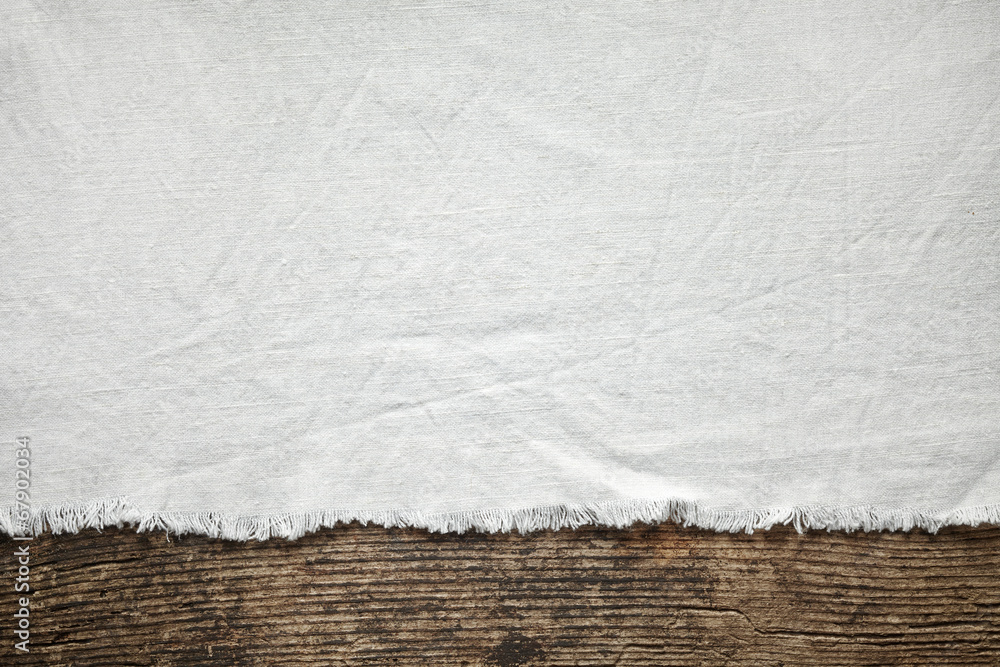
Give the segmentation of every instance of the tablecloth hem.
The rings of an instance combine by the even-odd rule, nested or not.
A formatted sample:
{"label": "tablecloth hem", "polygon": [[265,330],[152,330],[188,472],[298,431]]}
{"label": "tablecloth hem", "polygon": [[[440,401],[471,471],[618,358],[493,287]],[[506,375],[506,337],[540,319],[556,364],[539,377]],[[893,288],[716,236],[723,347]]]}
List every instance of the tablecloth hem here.
{"label": "tablecloth hem", "polygon": [[907,531],[918,527],[932,533],[947,525],[1000,524],[1000,504],[946,509],[924,508],[894,508],[874,506],[804,506],[752,509],[713,508],[694,501],[682,499],[652,500],[630,499],[590,504],[484,509],[434,513],[409,510],[325,510],[247,515],[221,511],[146,511],[121,496],[88,502],[32,508],[26,521],[10,506],[0,512],[0,531],[13,536],[36,536],[47,530],[56,533],[75,533],[82,529],[133,526],[140,532],[158,530],[176,534],[197,534],[237,541],[262,540],[278,537],[293,540],[319,529],[356,522],[391,527],[413,527],[441,533],[534,531],[573,528],[589,525],[625,528],[637,523],[654,524],[670,521],[684,526],[734,533],[767,530],[777,525],[792,525],[799,533],[809,530]]}

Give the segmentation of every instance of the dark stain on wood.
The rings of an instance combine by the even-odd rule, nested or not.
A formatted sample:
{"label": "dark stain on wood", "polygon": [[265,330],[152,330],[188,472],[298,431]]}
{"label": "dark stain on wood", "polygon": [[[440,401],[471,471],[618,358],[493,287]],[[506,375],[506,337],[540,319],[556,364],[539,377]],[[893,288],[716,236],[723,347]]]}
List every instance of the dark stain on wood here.
{"label": "dark stain on wood", "polygon": [[485,660],[487,665],[499,667],[518,667],[537,660],[542,660],[545,655],[540,642],[518,633],[511,633],[488,653]]}
{"label": "dark stain on wood", "polygon": [[15,542],[1,537],[4,577],[0,663],[59,665],[459,665],[493,667],[560,665],[888,665],[1000,665],[1000,528],[950,528],[938,533],[797,533],[784,527],[751,535],[721,534],[666,525],[621,530],[590,528],[529,534],[432,534],[422,531],[348,525],[308,535],[298,540],[237,543],[201,537],[135,533],[128,529],[35,538],[31,544],[31,653],[14,652]]}

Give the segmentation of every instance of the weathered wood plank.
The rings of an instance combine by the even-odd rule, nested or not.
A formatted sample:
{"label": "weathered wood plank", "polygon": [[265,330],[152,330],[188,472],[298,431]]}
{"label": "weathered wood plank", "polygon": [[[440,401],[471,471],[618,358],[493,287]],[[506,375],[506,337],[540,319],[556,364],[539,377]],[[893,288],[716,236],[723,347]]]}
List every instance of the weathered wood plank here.
{"label": "weathered wood plank", "polygon": [[352,525],[309,535],[297,541],[234,543],[193,536],[171,537],[120,530],[40,537],[31,542],[31,653],[26,657],[13,651],[15,542],[0,538],[3,549],[5,639],[0,658],[5,664],[87,665],[292,664],[375,665],[449,664],[506,667],[517,665],[711,665],[731,663],[770,665],[1000,664],[1000,528],[948,529],[940,533],[800,534],[784,528],[749,536],[720,534],[668,525],[621,531],[591,528],[526,535],[449,535]]}

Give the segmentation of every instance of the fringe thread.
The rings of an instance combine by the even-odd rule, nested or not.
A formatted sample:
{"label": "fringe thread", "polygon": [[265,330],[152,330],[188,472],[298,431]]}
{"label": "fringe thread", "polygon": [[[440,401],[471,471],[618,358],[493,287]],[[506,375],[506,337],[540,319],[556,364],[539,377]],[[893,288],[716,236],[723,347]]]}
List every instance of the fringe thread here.
{"label": "fringe thread", "polygon": [[693,526],[720,532],[752,532],[790,523],[799,533],[816,529],[851,531],[907,531],[918,527],[934,534],[943,526],[958,525],[1000,524],[1000,505],[944,510],[882,508],[871,506],[839,507],[810,506],[757,510],[708,509],[686,500],[649,501],[631,500],[580,506],[544,506],[519,509],[472,510],[447,513],[427,513],[416,511],[349,511],[343,510],[281,513],[243,516],[222,512],[143,512],[121,497],[86,503],[34,509],[26,523],[17,520],[13,507],[0,511],[0,531],[12,535],[38,535],[47,528],[54,533],[74,533],[86,528],[136,526],[139,532],[157,530],[178,534],[192,533],[230,540],[264,540],[281,536],[291,541],[321,528],[354,522],[392,527],[413,527],[441,533],[463,533],[470,530],[489,533],[517,531],[521,533],[592,525],[625,528],[636,523],[654,524],[669,521],[688,527]]}

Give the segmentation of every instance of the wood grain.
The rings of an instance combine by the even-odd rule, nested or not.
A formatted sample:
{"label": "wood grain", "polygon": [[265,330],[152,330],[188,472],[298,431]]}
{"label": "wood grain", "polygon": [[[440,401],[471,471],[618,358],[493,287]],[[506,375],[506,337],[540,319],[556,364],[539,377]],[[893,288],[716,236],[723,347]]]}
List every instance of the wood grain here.
{"label": "wood grain", "polygon": [[236,543],[194,536],[135,533],[128,529],[35,538],[31,543],[31,654],[13,651],[15,542],[2,537],[4,583],[2,664],[89,665],[470,665],[493,667],[528,665],[888,665],[1000,665],[1000,528],[948,529],[940,533],[798,534],[786,527],[750,536],[722,534],[667,525],[620,530],[590,528],[523,535],[450,534],[349,525],[288,541]]}

